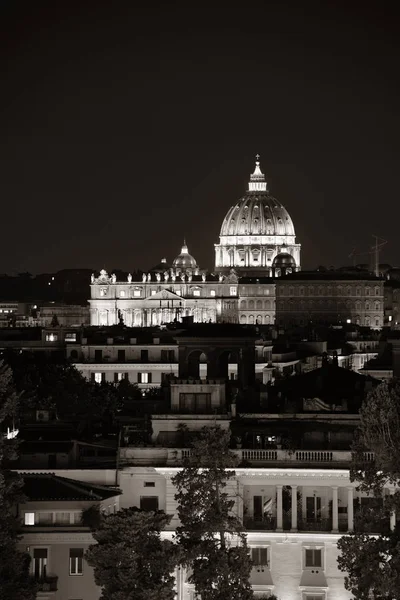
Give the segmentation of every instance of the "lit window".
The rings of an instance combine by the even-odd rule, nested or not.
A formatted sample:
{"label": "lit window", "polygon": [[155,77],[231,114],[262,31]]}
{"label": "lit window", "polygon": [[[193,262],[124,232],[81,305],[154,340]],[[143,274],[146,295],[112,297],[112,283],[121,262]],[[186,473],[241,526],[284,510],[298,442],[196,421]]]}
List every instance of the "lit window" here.
{"label": "lit window", "polygon": [[142,373],[138,373],[138,383],[143,383],[145,384],[150,383],[152,382],[152,378],[151,373],[143,372]]}
{"label": "lit window", "polygon": [[200,290],[193,290],[193,296],[199,297],[200,295]]}
{"label": "lit window", "polygon": [[133,292],[133,296],[136,297],[140,297],[141,295],[141,290],[137,289],[136,288]]}
{"label": "lit window", "polygon": [[235,286],[231,286],[230,289],[230,295],[232,296],[236,296],[237,294],[237,287]]}
{"label": "lit window", "polygon": [[70,571],[70,575],[83,575],[83,556],[84,552],[82,548],[71,548],[69,554]]}
{"label": "lit window", "polygon": [[107,288],[101,288],[100,291],[100,296],[103,297],[107,295]]}
{"label": "lit window", "polygon": [[156,290],[151,290],[151,296],[155,295],[156,294]]}
{"label": "lit window", "polygon": [[24,524],[27,525],[35,525],[35,513],[30,513],[26,512],[24,516]]}
{"label": "lit window", "polygon": [[76,333],[66,333],[65,337],[65,341],[72,342],[76,342],[77,337]]}
{"label": "lit window", "polygon": [[49,333],[51,334],[46,334],[46,341],[50,342],[54,342],[58,340],[58,335],[53,333]]}
{"label": "lit window", "polygon": [[320,567],[322,567],[322,550],[317,548],[306,548],[305,551],[305,568]]}
{"label": "lit window", "polygon": [[102,381],[102,374],[101,372],[98,372],[94,373],[94,381],[97,383],[101,383]]}
{"label": "lit window", "polygon": [[178,289],[174,291],[176,292],[175,293],[179,296],[181,296],[181,291],[182,290]]}
{"label": "lit window", "polygon": [[119,295],[121,296],[119,297],[125,297],[126,293],[125,290],[121,290]]}
{"label": "lit window", "polygon": [[210,296],[215,297],[216,295],[216,291],[213,289],[211,289],[210,292]]}

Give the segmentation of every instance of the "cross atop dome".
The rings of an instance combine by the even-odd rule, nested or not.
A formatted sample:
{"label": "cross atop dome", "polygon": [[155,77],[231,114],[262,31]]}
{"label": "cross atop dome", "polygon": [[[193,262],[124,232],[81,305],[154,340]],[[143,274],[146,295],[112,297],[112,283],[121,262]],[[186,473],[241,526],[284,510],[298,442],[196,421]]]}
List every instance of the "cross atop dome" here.
{"label": "cross atop dome", "polygon": [[250,179],[248,191],[267,192],[267,182],[265,181],[265,177],[260,168],[260,161],[259,163],[260,155],[256,154],[256,164],[254,172],[250,175]]}

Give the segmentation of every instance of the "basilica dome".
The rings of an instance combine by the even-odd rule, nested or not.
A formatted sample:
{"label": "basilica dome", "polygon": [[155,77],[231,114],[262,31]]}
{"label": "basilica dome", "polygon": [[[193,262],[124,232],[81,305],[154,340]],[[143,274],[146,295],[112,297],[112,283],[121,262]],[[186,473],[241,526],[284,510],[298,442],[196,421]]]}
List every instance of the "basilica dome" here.
{"label": "basilica dome", "polygon": [[198,267],[197,263],[193,256],[189,254],[187,245],[184,240],[184,244],[181,249],[181,253],[174,259],[173,264],[173,268],[184,269],[197,269]]}
{"label": "basilica dome", "polygon": [[247,191],[244,196],[229,209],[221,225],[219,244],[215,244],[215,267],[216,271],[223,274],[229,272],[233,267],[241,276],[274,276],[275,269],[285,268],[297,271],[301,269],[300,260],[301,245],[296,243],[295,230],[292,219],[284,206],[269,191],[265,177],[260,168],[259,156],[257,154],[255,169],[251,175]]}
{"label": "basilica dome", "polygon": [[257,161],[255,170],[251,177],[248,191],[235,205],[231,207],[226,215],[221,227],[220,236],[242,236],[247,235],[268,236],[283,235],[294,236],[295,232],[293,223],[289,214],[283,205],[269,193],[265,179]]}

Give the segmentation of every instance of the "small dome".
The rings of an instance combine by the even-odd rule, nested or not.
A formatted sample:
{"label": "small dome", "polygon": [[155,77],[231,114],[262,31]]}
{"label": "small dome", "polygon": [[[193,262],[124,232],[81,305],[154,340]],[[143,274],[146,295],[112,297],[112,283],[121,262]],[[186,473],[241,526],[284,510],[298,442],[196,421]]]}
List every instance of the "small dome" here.
{"label": "small dome", "polygon": [[181,249],[181,253],[175,258],[172,265],[174,268],[187,269],[197,269],[198,267],[197,263],[193,256],[189,254],[187,245],[184,240],[184,244]]}
{"label": "small dome", "polygon": [[273,265],[271,265],[275,268],[296,268],[296,264],[294,259],[289,253],[285,252],[281,252],[274,258]]}

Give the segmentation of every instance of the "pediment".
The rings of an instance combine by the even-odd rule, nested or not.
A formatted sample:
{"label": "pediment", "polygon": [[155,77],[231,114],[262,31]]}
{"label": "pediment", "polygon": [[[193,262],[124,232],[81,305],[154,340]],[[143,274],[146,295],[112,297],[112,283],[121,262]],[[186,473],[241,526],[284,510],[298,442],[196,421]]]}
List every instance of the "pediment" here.
{"label": "pediment", "polygon": [[181,296],[169,290],[164,289],[149,297],[148,300],[182,300]]}

